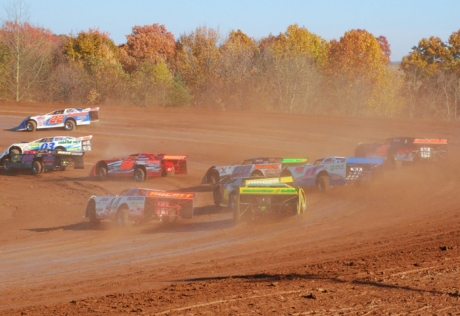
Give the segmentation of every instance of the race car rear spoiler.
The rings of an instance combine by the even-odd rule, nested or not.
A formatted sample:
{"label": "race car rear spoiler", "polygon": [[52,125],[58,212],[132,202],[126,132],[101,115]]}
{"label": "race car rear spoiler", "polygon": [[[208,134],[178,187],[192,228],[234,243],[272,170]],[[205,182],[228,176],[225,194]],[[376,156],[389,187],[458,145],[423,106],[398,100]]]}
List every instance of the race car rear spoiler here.
{"label": "race car rear spoiler", "polygon": [[187,168],[187,155],[176,155],[158,154],[159,158],[160,156],[163,161],[171,162],[174,167],[175,173],[176,174],[186,174],[188,173]]}
{"label": "race car rear spoiler", "polygon": [[145,197],[149,198],[153,198],[158,201],[163,201],[165,200],[172,201],[167,203],[173,203],[179,207],[179,216],[186,218],[193,218],[193,212],[194,208],[193,204],[195,195],[195,193],[183,192],[172,192],[164,191],[150,190]]}

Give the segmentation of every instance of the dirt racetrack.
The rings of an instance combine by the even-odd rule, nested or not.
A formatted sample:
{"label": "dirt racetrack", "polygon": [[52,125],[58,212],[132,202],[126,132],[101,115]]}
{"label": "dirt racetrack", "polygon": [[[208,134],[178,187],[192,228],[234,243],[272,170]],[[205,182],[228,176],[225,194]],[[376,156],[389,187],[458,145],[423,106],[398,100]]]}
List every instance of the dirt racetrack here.
{"label": "dirt racetrack", "polygon": [[[34,176],[26,172],[10,175],[0,174],[0,315],[346,315],[460,315],[460,124],[436,121],[347,118],[267,113],[226,112],[110,107],[101,107],[100,122],[68,132],[61,130],[48,130],[31,133],[11,131],[24,117],[57,109],[57,105],[0,103],[0,151],[12,143],[58,135],[93,135],[92,152],[85,154],[85,170],[58,171]],[[308,189],[308,213],[299,218],[234,226],[228,211],[214,207],[209,186],[199,184],[205,172],[211,165],[222,165],[257,156],[282,156],[318,158],[330,155],[351,156],[357,143],[378,141],[393,136],[439,137],[449,138],[449,160],[444,163],[415,165],[386,172],[383,180],[364,187],[337,187],[324,194]],[[109,221],[94,229],[83,216],[89,196],[139,186],[133,180],[94,181],[87,176],[96,160],[142,152],[188,154],[188,175],[147,180],[142,187],[196,192],[194,219],[181,219],[174,227],[164,227],[158,222],[118,229]]]}

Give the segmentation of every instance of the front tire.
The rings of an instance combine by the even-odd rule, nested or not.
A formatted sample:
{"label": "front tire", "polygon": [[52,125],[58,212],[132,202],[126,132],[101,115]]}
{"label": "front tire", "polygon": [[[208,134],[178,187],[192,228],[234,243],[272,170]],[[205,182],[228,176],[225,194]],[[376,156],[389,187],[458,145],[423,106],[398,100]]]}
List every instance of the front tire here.
{"label": "front tire", "polygon": [[213,188],[219,184],[219,174],[216,172],[212,172],[208,177],[208,183],[210,184],[211,188]]}
{"label": "front tire", "polygon": [[2,162],[2,166],[3,172],[8,173],[12,171],[11,162],[10,157],[5,157]]}
{"label": "front tire", "polygon": [[142,168],[138,168],[134,170],[134,177],[135,181],[140,182],[146,181],[145,180],[145,172]]}
{"label": "front tire", "polygon": [[66,121],[64,125],[65,130],[70,131],[74,130],[75,128],[75,121],[74,121],[70,119]]}
{"label": "front tire", "polygon": [[36,130],[36,126],[37,126],[36,122],[32,120],[28,120],[30,121],[27,121],[26,126],[26,130],[29,132],[34,132]]}
{"label": "front tire", "polygon": [[37,160],[33,162],[32,167],[32,173],[35,175],[37,175],[43,172],[43,166],[41,162]]}

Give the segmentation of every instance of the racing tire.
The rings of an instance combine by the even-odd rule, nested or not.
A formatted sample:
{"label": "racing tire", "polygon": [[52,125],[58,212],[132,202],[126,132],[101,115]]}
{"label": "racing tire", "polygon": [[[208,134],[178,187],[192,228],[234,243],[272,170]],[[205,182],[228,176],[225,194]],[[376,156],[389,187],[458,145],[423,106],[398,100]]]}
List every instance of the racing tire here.
{"label": "racing tire", "polygon": [[40,161],[36,160],[32,163],[32,173],[35,175],[37,175],[43,172],[43,165]]}
{"label": "racing tire", "polygon": [[213,189],[213,200],[216,207],[219,207],[222,201],[222,195],[220,191],[220,189],[218,186]]}
{"label": "racing tire", "polygon": [[21,154],[21,150],[19,148],[15,147],[13,149],[12,147],[9,151],[10,154]]}
{"label": "racing tire", "polygon": [[126,224],[126,217],[128,210],[129,210],[127,206],[121,206],[123,207],[119,208],[115,216],[115,223],[117,227],[124,227]]}
{"label": "racing tire", "polygon": [[66,151],[66,149],[64,147],[60,146],[59,146],[54,149],[56,152],[61,151]]}
{"label": "racing tire", "polygon": [[107,179],[107,175],[108,173],[107,167],[103,166],[99,166],[97,169],[97,178],[101,181],[103,181]]}
{"label": "racing tire", "polygon": [[255,170],[257,171],[252,172],[251,177],[264,177],[263,173],[259,170]]}
{"label": "racing tire", "polygon": [[89,202],[90,204],[88,208],[88,214],[89,222],[91,226],[96,226],[100,224],[100,220],[97,218],[95,205],[95,201],[93,200],[92,200]]}
{"label": "racing tire", "polygon": [[10,164],[11,164],[11,160],[10,157],[5,157],[2,161],[2,168],[4,173],[10,173],[12,170],[13,169]]}
{"label": "racing tire", "polygon": [[327,175],[321,175],[323,176],[319,176],[316,183],[317,187],[320,192],[324,192],[328,191],[331,187],[330,185],[329,176]]}
{"label": "racing tire", "polygon": [[140,182],[146,181],[145,180],[145,172],[142,168],[138,168],[134,170],[134,177],[135,181]]}
{"label": "racing tire", "polygon": [[233,221],[235,225],[240,223],[242,220],[242,216],[239,205],[238,200],[238,198],[236,194],[232,194],[229,198],[229,207],[232,213]]}
{"label": "racing tire", "polygon": [[175,175],[176,171],[175,172],[175,167],[172,167],[172,170],[168,171],[166,171],[166,175],[167,177],[171,177]]}
{"label": "racing tire", "polygon": [[219,178],[219,174],[217,172],[213,172],[208,175],[208,183],[210,184],[211,188],[213,188],[218,185],[220,181]]}
{"label": "racing tire", "polygon": [[65,121],[64,126],[65,130],[70,131],[74,130],[75,128],[75,121],[71,119],[69,119]]}
{"label": "racing tire", "polygon": [[301,215],[305,213],[306,211],[307,206],[306,201],[306,197],[304,191],[301,189],[299,189],[299,198],[297,207],[297,211],[296,215]]}
{"label": "racing tire", "polygon": [[177,221],[178,216],[162,216],[160,220],[161,223],[166,226],[175,224]]}
{"label": "racing tire", "polygon": [[29,132],[34,132],[36,129],[37,125],[35,121],[31,120],[30,120],[26,122],[26,130]]}

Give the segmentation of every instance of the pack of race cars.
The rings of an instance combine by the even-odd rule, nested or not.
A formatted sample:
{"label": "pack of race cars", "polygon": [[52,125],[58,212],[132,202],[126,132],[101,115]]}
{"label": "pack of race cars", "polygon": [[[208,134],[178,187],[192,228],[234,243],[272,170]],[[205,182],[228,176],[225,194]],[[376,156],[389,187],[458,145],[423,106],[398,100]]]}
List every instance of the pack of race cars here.
{"label": "pack of race cars", "polygon": [[[231,212],[235,223],[255,220],[260,217],[275,216],[300,216],[306,211],[307,203],[305,190],[310,187],[314,187],[323,192],[340,185],[368,183],[383,176],[384,169],[393,169],[398,160],[404,164],[447,159],[447,139],[404,137],[394,137],[379,143],[367,144],[359,143],[355,150],[354,157],[331,156],[318,159],[312,163],[308,163],[308,158],[259,157],[247,159],[234,164],[222,166],[212,166],[206,172],[200,184],[210,184],[215,206],[228,208]],[[93,225],[107,219],[122,227],[128,221],[139,224],[155,219],[165,223],[174,223],[178,217],[189,218],[193,217],[193,204],[195,193],[157,190],[142,188],[130,188],[113,195],[99,196],[91,196],[88,200],[84,217]],[[91,151],[91,135],[79,137],[63,136],[44,137],[30,142],[14,143],[0,153],[0,164],[5,174],[20,169],[28,169],[34,174],[58,170],[62,171],[71,166],[77,169],[84,169],[84,152]],[[151,177],[163,177],[178,174],[187,174],[187,155],[176,155],[149,153],[135,153],[120,158],[104,159],[100,160],[91,168],[90,177],[99,180],[105,180],[111,178],[131,178],[140,183]],[[99,120],[98,112],[100,108],[67,108],[46,114],[27,117],[16,129],[32,132],[37,129],[61,127],[68,131],[72,130],[78,125],[86,125]]]}

